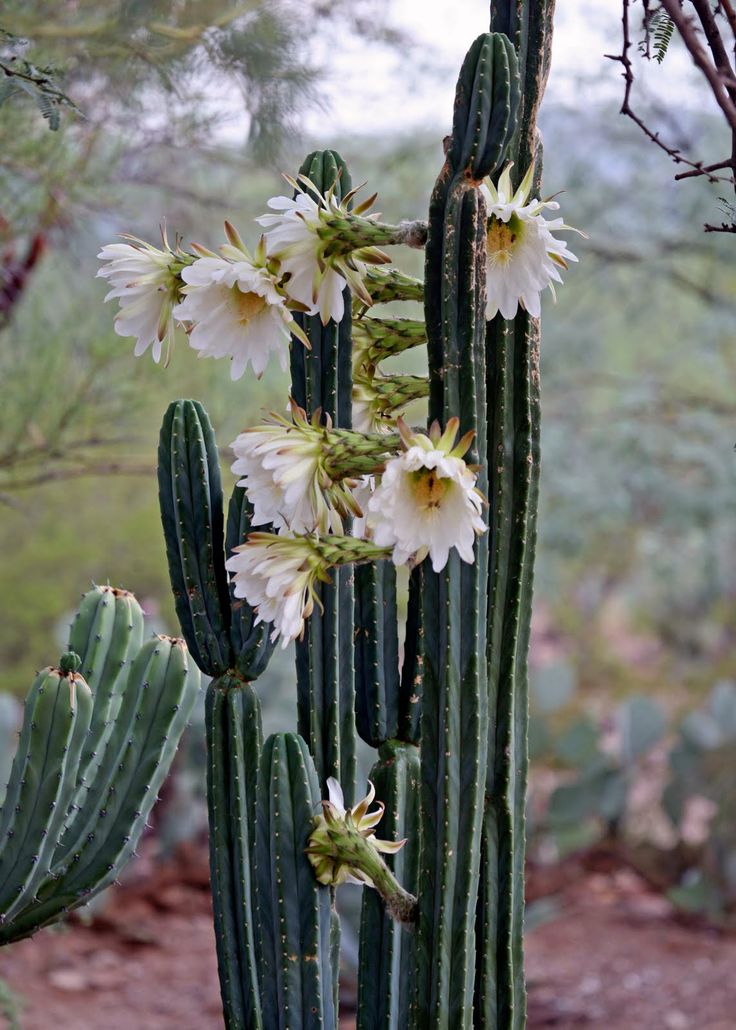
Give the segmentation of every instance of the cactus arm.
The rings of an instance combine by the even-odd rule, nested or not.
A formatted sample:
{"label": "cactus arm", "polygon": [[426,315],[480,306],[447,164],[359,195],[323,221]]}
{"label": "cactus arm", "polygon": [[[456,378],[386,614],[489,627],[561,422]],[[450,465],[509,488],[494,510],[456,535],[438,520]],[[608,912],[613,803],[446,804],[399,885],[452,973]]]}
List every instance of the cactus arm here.
{"label": "cactus arm", "polygon": [[69,810],[63,834],[54,852],[53,869],[63,862],[77,834],[77,818],[84,819],[84,801],[102,761],[121,705],[130,663],[141,647],[143,631],[143,612],[134,596],[130,592],[107,586],[96,586],[84,596],[70,631],[69,649],[80,656],[82,672],[93,694],[92,718],[78,770],[76,791]]}
{"label": "cactus arm", "polygon": [[262,754],[258,785],[257,852],[258,893],[261,934],[261,970],[260,981],[264,1025],[271,1030],[335,1030],[337,1023],[332,966],[334,955],[332,908],[329,888],[318,884],[305,850],[321,796],[317,773],[305,742],[294,734],[278,734],[267,739]]}
{"label": "cactus arm", "polygon": [[[414,946],[415,935],[411,929],[391,918],[377,890],[364,889],[361,914],[357,1030],[391,1030],[409,1025],[409,1014],[413,988]],[[386,806],[382,820],[376,829],[378,838],[394,840],[406,838],[406,843],[399,853],[387,858],[387,864],[404,888],[416,894],[418,886],[419,843],[419,794],[420,766],[418,748],[398,741],[389,741],[380,747],[378,759],[369,777]]]}
{"label": "cactus arm", "polygon": [[0,861],[0,911],[4,925],[34,896],[37,887],[48,873],[55,845],[74,791],[81,752],[92,714],[92,696],[84,679],[76,673],[65,674],[56,669],[46,669],[37,677],[27,702],[24,723],[28,723],[28,732],[22,733],[20,746],[14,760],[6,807],[12,806],[11,818],[5,830]]}
{"label": "cactus arm", "polygon": [[159,497],[169,570],[177,613],[185,639],[198,666],[208,675],[217,676],[231,667],[233,659],[229,638],[230,604],[223,546],[223,504],[218,455],[213,431],[206,412],[197,401],[179,400],[172,403],[165,414],[161,430],[158,457]]}
{"label": "cactus arm", "polygon": [[[0,944],[20,939],[58,919],[60,915],[86,902],[115,880],[122,867],[134,851],[172,760],[180,737],[191,714],[199,687],[199,673],[191,664],[183,642],[157,636],[144,645],[130,668],[123,707],[97,779],[103,775],[103,766],[108,768],[101,804],[89,813],[89,831],[68,859],[65,867],[42,883],[33,902],[4,927],[0,927]],[[91,806],[89,796],[84,805]]]}
{"label": "cactus arm", "polygon": [[207,789],[210,826],[210,854],[212,889],[218,965],[225,1023],[228,1030],[259,1030],[262,1026],[257,976],[255,895],[252,880],[254,861],[257,770],[261,747],[261,718],[258,698],[251,686],[230,676],[225,676],[209,685],[206,698],[207,770]]}
{"label": "cactus arm", "polygon": [[[321,584],[318,589],[322,610],[318,606],[306,626],[303,638],[296,643],[298,731],[309,744],[324,793],[327,777],[334,776],[341,782],[348,805],[352,802],[356,775],[353,650],[353,599],[352,576],[346,569],[335,573],[333,584]],[[292,397],[311,415],[318,409],[341,428],[350,428],[352,396],[352,357],[350,292],[345,290],[345,316],[339,325],[331,321],[324,327],[318,316],[297,316],[310,341],[311,349],[307,351],[302,342],[293,337],[291,350]],[[335,195],[338,200],[351,189],[349,173],[342,159],[331,150],[310,154],[299,169],[320,191],[328,191],[336,182]]]}

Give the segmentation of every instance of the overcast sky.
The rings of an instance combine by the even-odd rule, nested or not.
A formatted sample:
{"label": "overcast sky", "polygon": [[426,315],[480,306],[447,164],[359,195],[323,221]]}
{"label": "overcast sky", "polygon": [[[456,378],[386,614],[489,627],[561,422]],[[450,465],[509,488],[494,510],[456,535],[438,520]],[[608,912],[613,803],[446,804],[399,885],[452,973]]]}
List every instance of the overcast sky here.
{"label": "overcast sky", "polygon": [[[324,136],[327,130],[336,137],[362,131],[380,134],[383,130],[447,124],[451,114],[455,79],[463,57],[472,39],[488,28],[488,0],[386,0],[390,23],[403,30],[419,44],[410,57],[342,37],[324,40],[316,57],[327,69],[326,89],[329,107],[325,113],[314,112],[307,120],[307,128],[315,135]],[[619,0],[591,3],[587,0],[558,0],[549,97],[580,102],[579,77],[585,80],[584,96],[593,93],[619,97],[621,88],[620,67],[602,55],[619,49]],[[648,82],[653,90],[671,96],[673,89],[692,93],[693,77],[687,56],[673,47],[662,66],[649,69]],[[429,69],[441,67],[441,74],[432,74]],[[706,94],[697,91],[701,103]]]}

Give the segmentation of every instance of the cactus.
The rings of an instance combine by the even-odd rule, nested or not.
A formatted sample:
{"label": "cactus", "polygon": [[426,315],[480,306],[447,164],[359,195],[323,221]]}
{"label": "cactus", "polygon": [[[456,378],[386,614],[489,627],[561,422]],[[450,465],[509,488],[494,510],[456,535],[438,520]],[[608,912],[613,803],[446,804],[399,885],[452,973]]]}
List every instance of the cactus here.
{"label": "cactus", "polygon": [[[0,944],[5,944],[29,935],[86,902],[114,880],[135,849],[193,707],[199,684],[199,672],[191,667],[183,640],[157,636],[140,647],[141,611],[132,595],[109,587],[96,587],[84,597],[70,634],[81,655],[71,650],[62,656],[58,669],[48,668],[39,673],[26,700],[24,721],[0,820],[3,846],[1,859]],[[79,669],[89,672],[89,685]]]}
{"label": "cactus", "polygon": [[[207,721],[211,872],[224,1021],[229,1028],[338,1027],[339,928],[333,904],[335,887],[351,876],[365,885],[361,920],[358,1027],[363,1030],[521,1029],[525,1021],[522,940],[527,698],[526,675],[538,474],[538,322],[522,310],[514,319],[486,321],[486,264],[490,233],[481,180],[505,183],[511,159],[518,181],[534,159],[537,186],[540,172],[535,120],[548,64],[552,3],[494,2],[491,29],[473,42],[460,72],[446,159],[432,194],[428,225],[387,226],[363,215],[371,203],[357,204],[345,163],[332,151],[314,152],[303,163],[293,196],[272,205],[295,209],[318,241],[310,295],[291,296],[302,270],[285,269],[304,241],[273,254],[262,240],[252,268],[270,279],[280,303],[292,304],[290,363],[294,424],[278,420],[280,436],[257,475],[284,462],[293,442],[301,476],[313,438],[329,439],[304,490],[328,490],[339,469],[344,494],[356,501],[331,512],[339,519],[296,535],[278,506],[269,514],[278,532],[249,533],[258,508],[250,471],[233,493],[223,540],[223,504],[214,434],[202,406],[193,401],[175,401],[164,418],[158,455],[162,520],[177,613],[196,663],[214,679],[208,688]],[[357,490],[369,491],[369,512],[399,447],[438,449],[469,475],[478,513],[484,491],[490,503],[472,524],[473,547],[454,543],[443,561],[425,544],[414,546],[402,656],[396,566],[405,560],[400,542],[357,539],[346,511],[361,515]],[[297,734],[277,734],[262,745],[257,682],[279,634],[296,640]],[[424,284],[398,271],[364,266],[385,259],[374,244],[426,246]],[[354,805],[356,731],[377,754],[371,777],[384,810],[368,811],[373,794]],[[427,343],[428,378],[383,373],[382,361]],[[365,314],[372,303],[424,299],[425,321]],[[430,435],[414,434],[396,414],[403,405],[428,396]],[[358,447],[350,433],[354,403],[376,420]],[[227,226],[226,261],[249,257],[233,227]],[[317,292],[335,269],[345,274],[327,302]],[[426,508],[438,505],[430,476]],[[305,214],[312,203],[318,213],[313,224]],[[225,562],[234,575],[228,594]]]}
{"label": "cactus", "polygon": [[[308,743],[315,762],[323,793],[328,776],[335,776],[343,786],[349,804],[352,798],[356,773],[353,632],[353,589],[350,569],[336,570],[335,582],[319,587],[319,605],[296,648],[298,732]],[[324,326],[318,316],[297,316],[310,342],[308,351],[297,338],[290,346],[292,397],[310,416],[318,410],[338,427],[349,429],[351,425],[352,353],[350,293],[346,291],[345,316],[339,324],[332,321]],[[309,154],[299,169],[319,191],[326,191],[334,186],[336,198],[347,196],[351,188],[350,176],[344,161],[333,150]]]}

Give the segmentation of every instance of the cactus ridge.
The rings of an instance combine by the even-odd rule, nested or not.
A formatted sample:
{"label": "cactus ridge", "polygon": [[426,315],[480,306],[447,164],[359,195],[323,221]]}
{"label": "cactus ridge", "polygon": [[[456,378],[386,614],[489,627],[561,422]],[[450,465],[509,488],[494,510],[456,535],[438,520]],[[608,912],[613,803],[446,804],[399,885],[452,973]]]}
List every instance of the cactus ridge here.
{"label": "cactus ridge", "polygon": [[19,939],[56,920],[63,913],[86,902],[112,882],[135,849],[162,782],[169,768],[182,732],[191,714],[199,687],[199,673],[190,663],[183,641],[162,637],[155,637],[144,645],[131,666],[121,709],[95,781],[101,781],[100,804],[92,803],[90,794],[85,799],[77,838],[63,861],[40,885],[33,900],[0,929],[0,944]]}
{"label": "cactus ridge", "polygon": [[261,746],[261,724],[260,703],[251,685],[228,674],[210,684],[206,695],[207,789],[210,830],[210,862],[217,954],[225,1024],[228,1030],[260,1030],[262,1025],[257,967],[257,947],[258,935],[254,876],[256,809],[256,787]]}
{"label": "cactus ridge", "polygon": [[305,850],[321,797],[317,773],[305,741],[294,734],[277,734],[268,738],[263,749],[258,783],[257,844],[258,897],[262,947],[260,972],[263,1024],[271,1030],[336,1030],[337,1018],[333,971],[335,948],[330,888],[318,884]]}
{"label": "cactus ridge", "polygon": [[232,666],[234,658],[229,639],[231,612],[223,543],[223,502],[218,455],[214,435],[207,413],[197,401],[177,400],[169,406],[162,424],[158,456],[159,497],[169,570],[177,613],[185,639],[198,666],[208,675],[217,676]]}
{"label": "cactus ridge", "polygon": [[[409,1025],[410,1006],[414,987],[413,978],[415,935],[411,928],[397,922],[387,914],[384,902],[376,891],[364,889],[361,910],[357,1030],[391,1030]],[[418,750],[414,745],[389,740],[379,749],[379,757],[368,776],[386,807],[383,816],[375,831],[379,839],[406,839],[405,847],[395,855],[388,857],[387,863],[403,887],[414,894],[418,893],[419,841],[419,801],[420,763]]]}

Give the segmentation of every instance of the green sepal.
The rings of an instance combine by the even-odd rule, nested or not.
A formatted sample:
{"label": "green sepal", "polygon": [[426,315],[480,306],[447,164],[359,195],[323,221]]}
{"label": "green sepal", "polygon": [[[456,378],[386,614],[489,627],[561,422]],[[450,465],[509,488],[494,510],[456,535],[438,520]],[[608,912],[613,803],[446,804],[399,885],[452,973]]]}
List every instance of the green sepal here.
{"label": "green sepal", "polygon": [[276,734],[267,739],[262,753],[257,794],[257,868],[261,949],[260,985],[264,1026],[272,1030],[336,1030],[337,1022],[333,984],[332,909],[330,888],[319,884],[305,851],[321,798],[316,770],[305,741],[294,734]]}
{"label": "green sepal", "polygon": [[178,400],[169,405],[162,424],[158,454],[159,499],[170,576],[176,609],[183,635],[199,668],[208,675],[217,676],[232,666],[233,658],[229,635],[231,612],[223,543],[223,501],[218,454],[213,430],[206,412],[198,401]]}

